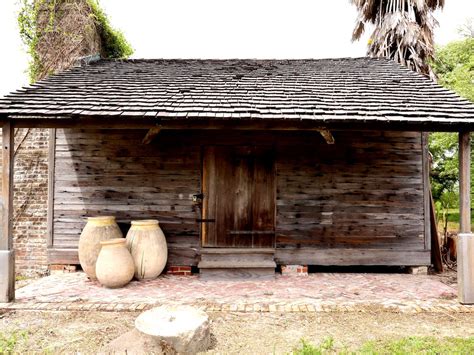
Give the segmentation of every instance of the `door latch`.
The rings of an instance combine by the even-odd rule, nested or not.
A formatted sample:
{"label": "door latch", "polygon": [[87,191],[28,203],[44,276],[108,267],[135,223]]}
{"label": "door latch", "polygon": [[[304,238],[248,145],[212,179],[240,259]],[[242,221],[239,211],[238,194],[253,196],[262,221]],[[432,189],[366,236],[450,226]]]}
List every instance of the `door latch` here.
{"label": "door latch", "polygon": [[194,194],[192,197],[192,202],[195,203],[202,203],[203,197],[204,199],[204,194],[202,193],[198,193],[200,194]]}

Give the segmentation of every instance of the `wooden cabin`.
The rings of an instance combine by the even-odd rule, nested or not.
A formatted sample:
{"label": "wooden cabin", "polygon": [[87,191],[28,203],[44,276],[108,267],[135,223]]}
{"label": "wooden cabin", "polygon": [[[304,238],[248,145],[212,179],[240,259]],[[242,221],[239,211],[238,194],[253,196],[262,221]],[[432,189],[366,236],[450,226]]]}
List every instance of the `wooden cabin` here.
{"label": "wooden cabin", "polygon": [[114,215],[125,232],[133,219],[158,219],[167,239],[170,266],[192,266],[207,274],[232,270],[273,273],[277,265],[383,265],[418,266],[431,264],[430,197],[428,131],[449,131],[470,132],[474,124],[474,105],[424,77],[389,60],[366,58],[321,60],[98,60],[54,76],[9,96],[0,103],[0,117],[8,127],[46,127],[51,129],[49,166],[50,186],[48,202],[49,240],[49,263],[54,264],[78,264],[77,249],[79,236],[88,216]]}

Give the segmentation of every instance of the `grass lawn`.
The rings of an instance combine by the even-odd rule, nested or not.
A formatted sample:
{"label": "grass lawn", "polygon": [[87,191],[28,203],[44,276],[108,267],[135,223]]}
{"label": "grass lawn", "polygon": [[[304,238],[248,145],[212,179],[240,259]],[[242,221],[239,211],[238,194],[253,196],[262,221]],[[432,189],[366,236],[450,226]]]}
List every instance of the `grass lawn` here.
{"label": "grass lawn", "polygon": [[317,345],[314,345],[304,341],[300,347],[294,350],[293,355],[309,355],[330,354],[334,353],[343,354],[393,354],[397,355],[412,354],[474,354],[474,337],[462,338],[454,337],[450,338],[418,337],[407,337],[397,340],[387,340],[369,341],[365,343],[360,347],[355,350],[348,350],[347,347],[336,347],[333,339],[329,338]]}
{"label": "grass lawn", "polygon": [[[448,221],[448,231],[451,232],[458,232],[459,228],[459,209],[451,209],[449,210]],[[438,230],[441,231],[443,230],[443,222],[440,220],[438,224]],[[471,213],[471,222],[473,226],[474,224],[474,213]]]}
{"label": "grass lawn", "polygon": [[2,332],[0,332],[0,354],[10,354],[14,352],[15,347],[19,341],[24,340],[27,338],[27,332],[25,331],[16,331],[7,335]]}
{"label": "grass lawn", "polygon": [[[468,313],[449,313],[443,314],[427,312],[414,314],[393,313],[375,310],[364,313],[354,312],[296,312],[292,313],[262,312],[245,313],[223,312],[209,312],[213,345],[206,354],[291,354],[298,355],[327,354],[460,354],[474,354],[474,317]],[[0,354],[91,354],[104,353],[102,350],[109,342],[132,329],[139,312],[85,312],[57,311],[19,311],[0,312]],[[302,339],[308,339],[303,344]]]}

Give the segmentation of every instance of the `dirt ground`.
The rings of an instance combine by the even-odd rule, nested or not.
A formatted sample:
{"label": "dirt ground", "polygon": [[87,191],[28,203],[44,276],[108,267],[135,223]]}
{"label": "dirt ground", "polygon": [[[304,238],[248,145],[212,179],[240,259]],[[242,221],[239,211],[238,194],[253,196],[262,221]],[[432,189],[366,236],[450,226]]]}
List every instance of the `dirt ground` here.
{"label": "dirt ground", "polygon": [[[399,314],[382,312],[363,313],[211,313],[213,346],[209,353],[264,354],[274,353],[278,354],[287,353],[299,345],[302,338],[315,344],[328,337],[334,338],[336,346],[356,347],[367,340],[386,339],[394,339],[408,336],[463,337],[474,336],[474,315],[466,314]],[[55,312],[15,311],[0,315],[0,332],[5,336],[23,331],[27,334],[19,337],[14,350],[20,353],[29,352],[70,353],[74,352],[95,353],[111,340],[131,329],[138,313],[86,312]]]}
{"label": "dirt ground", "polygon": [[438,274],[434,274],[440,281],[447,285],[452,287],[457,288],[457,274],[456,270],[454,270],[446,268],[446,270],[442,273]]}

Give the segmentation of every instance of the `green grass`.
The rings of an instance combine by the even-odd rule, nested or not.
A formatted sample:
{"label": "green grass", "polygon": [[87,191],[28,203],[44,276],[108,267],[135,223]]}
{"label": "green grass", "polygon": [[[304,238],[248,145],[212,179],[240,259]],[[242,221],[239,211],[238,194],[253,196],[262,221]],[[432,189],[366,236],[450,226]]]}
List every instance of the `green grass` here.
{"label": "green grass", "polygon": [[293,354],[298,355],[319,355],[324,354],[331,353],[335,351],[334,342],[334,338],[327,338],[317,345],[316,346],[309,343],[304,340],[301,341],[301,346],[294,351]]}
{"label": "green grass", "polygon": [[0,354],[8,354],[13,353],[18,342],[22,340],[26,340],[27,336],[27,332],[25,331],[19,331],[9,334],[5,334],[1,332],[0,333]]}
{"label": "green grass", "polygon": [[[451,209],[449,210],[448,221],[450,222],[459,223],[460,218],[459,213],[459,209]],[[471,215],[471,219],[474,223],[474,214]]]}
{"label": "green grass", "polygon": [[432,337],[407,337],[396,340],[380,340],[367,342],[355,350],[349,351],[346,346],[340,347],[335,347],[334,341],[331,337],[326,339],[318,345],[313,345],[303,340],[301,346],[297,348],[293,351],[293,355],[312,355],[335,354],[355,354],[368,355],[391,354],[389,355],[420,354],[432,355],[439,354],[474,354],[474,337],[464,338],[442,338],[440,339]]}
{"label": "green grass", "polygon": [[432,337],[409,337],[394,341],[382,341],[366,342],[360,349],[360,353],[365,354],[419,354],[470,354],[474,353],[474,337],[466,338],[447,338],[439,339]]}
{"label": "green grass", "polygon": [[[451,209],[447,211],[449,211],[448,218],[448,231],[451,232],[458,232],[459,230],[459,218],[460,220],[459,213],[459,209],[455,208],[457,209]],[[443,221],[439,219],[438,226],[438,230],[441,231],[443,230]],[[471,213],[471,217],[472,225],[474,225],[474,213]]]}

